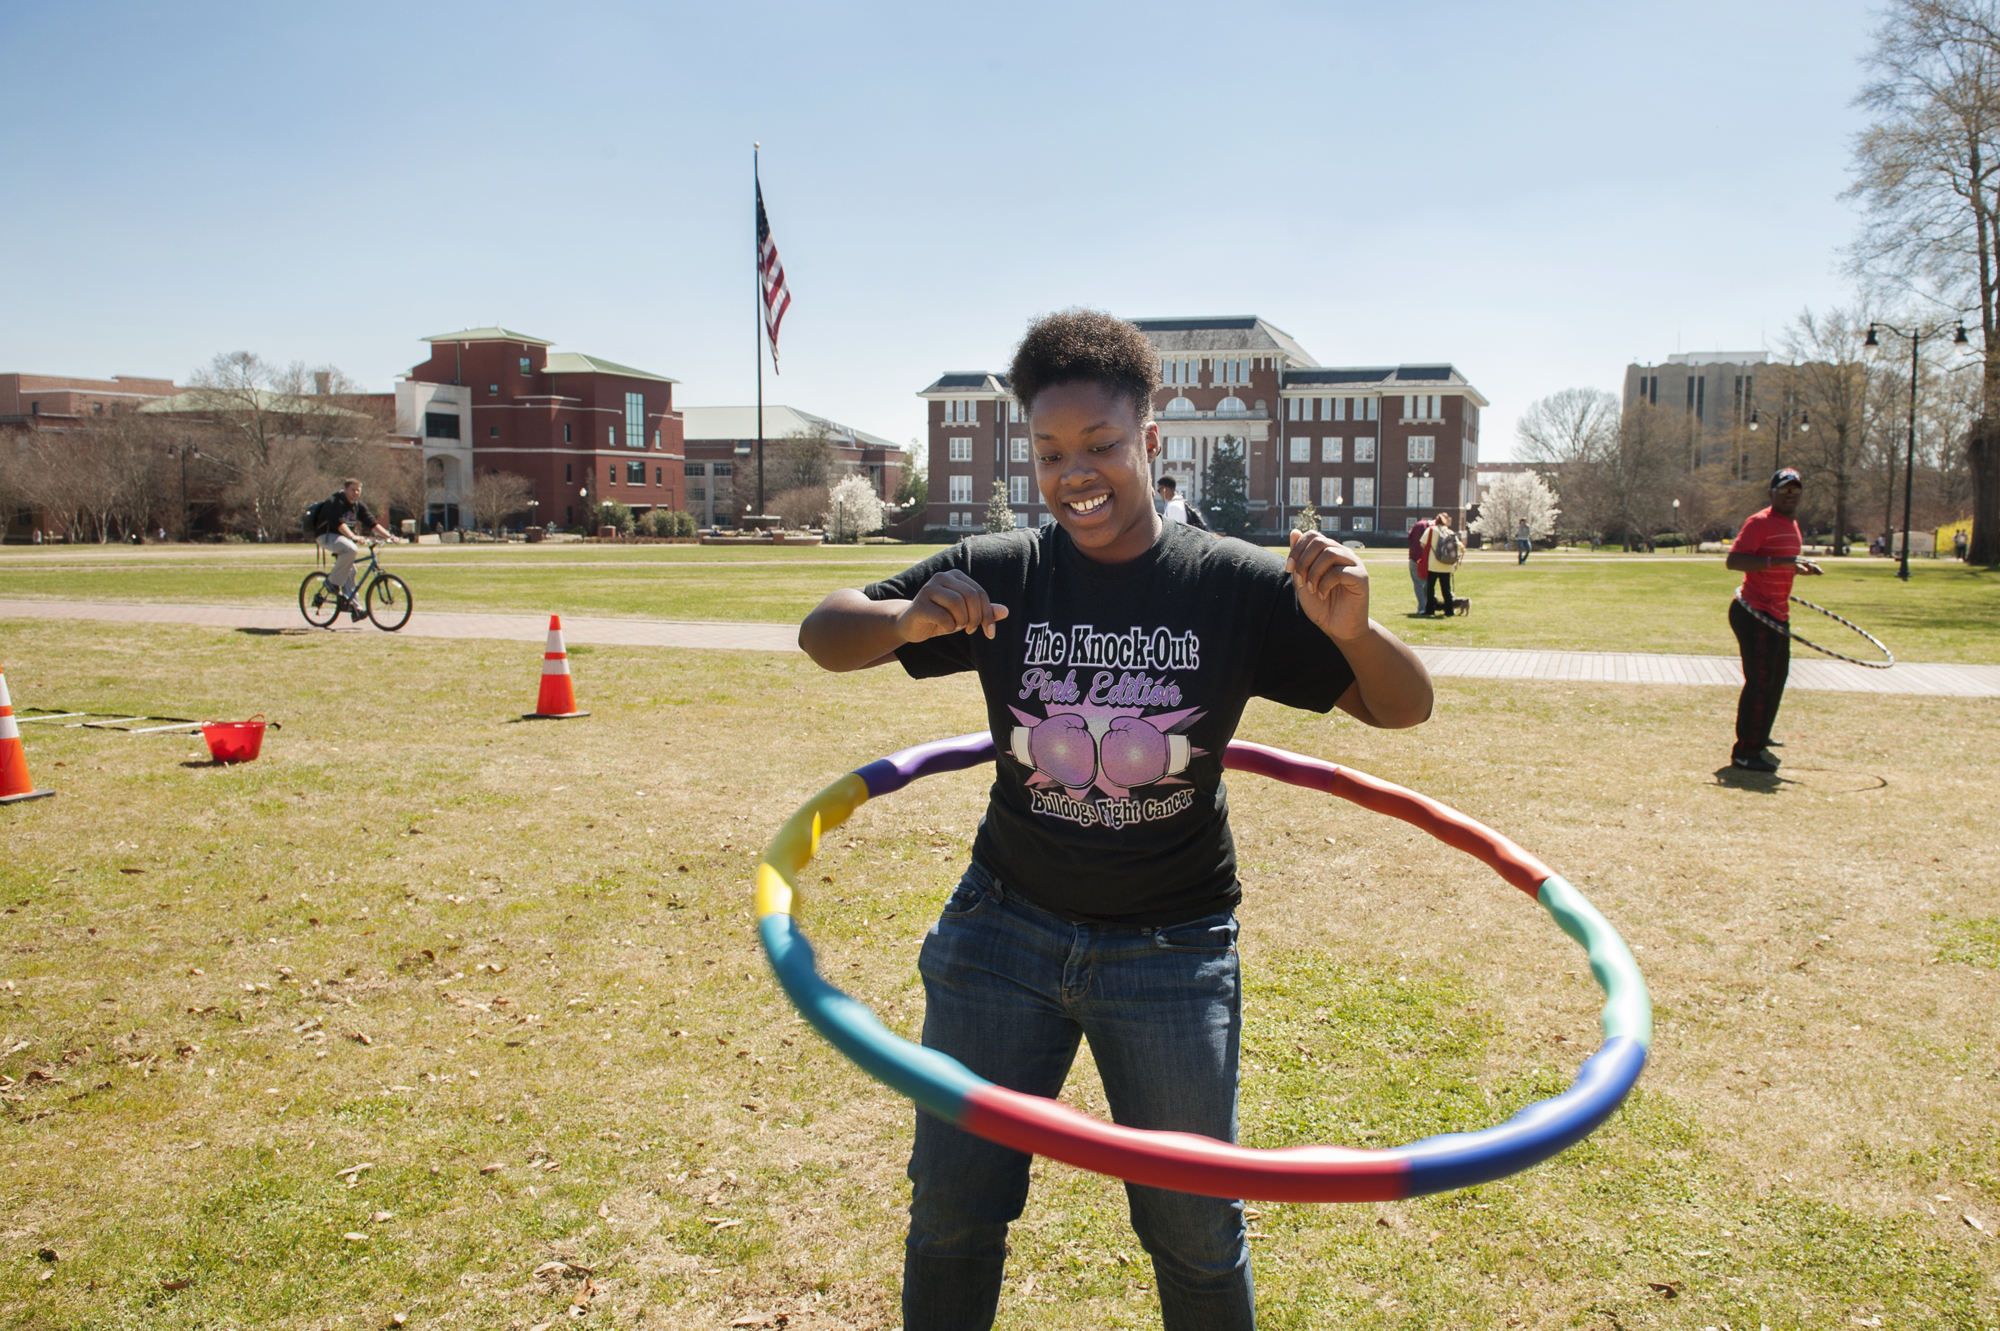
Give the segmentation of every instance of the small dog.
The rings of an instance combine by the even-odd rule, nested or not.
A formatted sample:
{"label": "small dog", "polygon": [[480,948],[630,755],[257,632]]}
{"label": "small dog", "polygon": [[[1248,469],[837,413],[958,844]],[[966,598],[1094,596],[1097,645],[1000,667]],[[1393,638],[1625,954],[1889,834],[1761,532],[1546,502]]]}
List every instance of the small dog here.
{"label": "small dog", "polygon": [[1468,597],[1452,597],[1450,605],[1450,613],[1457,616],[1464,616],[1469,614],[1470,602]]}

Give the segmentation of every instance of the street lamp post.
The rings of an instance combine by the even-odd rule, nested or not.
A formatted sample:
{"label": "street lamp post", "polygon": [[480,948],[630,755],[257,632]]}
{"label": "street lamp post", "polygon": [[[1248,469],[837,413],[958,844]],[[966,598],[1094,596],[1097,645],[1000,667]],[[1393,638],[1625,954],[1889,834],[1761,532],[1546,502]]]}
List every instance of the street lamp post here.
{"label": "street lamp post", "polygon": [[[1905,499],[1903,515],[1901,552],[1897,577],[1907,582],[1909,573],[1911,505],[1913,485],[1920,342],[1923,337],[1941,335],[1946,325],[1941,323],[1905,330],[1888,323],[1870,323],[1863,348],[1881,349],[1877,334],[1878,328],[1908,339],[1911,344],[1911,372],[1906,451]],[[1953,341],[1954,345],[1966,345],[1970,342],[1961,319],[1956,325]]]}
{"label": "street lamp post", "polygon": [[[1809,433],[1810,427],[1808,413],[1804,409],[1796,407],[1796,395],[1789,387],[1785,393],[1785,402],[1778,414],[1778,419],[1773,439],[1773,457],[1772,470],[1774,474],[1782,466],[1781,455],[1782,444],[1788,433],[1793,416],[1797,416],[1797,433]],[[1749,429],[1755,433],[1760,427],[1759,413],[1753,408]]]}

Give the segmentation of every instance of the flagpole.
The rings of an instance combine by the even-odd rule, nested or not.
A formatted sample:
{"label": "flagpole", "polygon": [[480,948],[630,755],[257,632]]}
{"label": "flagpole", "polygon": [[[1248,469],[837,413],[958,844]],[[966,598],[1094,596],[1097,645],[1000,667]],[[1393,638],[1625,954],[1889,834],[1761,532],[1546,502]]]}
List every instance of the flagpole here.
{"label": "flagpole", "polygon": [[[761,517],[765,511],[764,435],[762,364],[764,349],[763,312],[764,298],[761,265],[761,252],[757,249],[756,230],[753,217],[753,270],[756,275],[757,297],[756,305],[757,417],[757,513]],[[761,144],[753,142],[753,189],[760,191],[760,181],[758,173],[758,156]]]}

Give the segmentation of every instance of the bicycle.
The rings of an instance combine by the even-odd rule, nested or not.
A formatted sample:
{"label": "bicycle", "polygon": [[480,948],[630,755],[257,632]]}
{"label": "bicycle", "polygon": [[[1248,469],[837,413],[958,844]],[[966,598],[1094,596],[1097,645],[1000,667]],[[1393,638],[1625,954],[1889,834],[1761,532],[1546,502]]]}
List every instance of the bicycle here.
{"label": "bicycle", "polygon": [[[414,607],[408,585],[399,577],[381,569],[375,552],[378,542],[367,541],[366,567],[357,581],[356,600],[366,608],[367,617],[381,630],[392,632],[400,630],[407,622]],[[305,619],[315,627],[328,628],[336,621],[343,607],[343,599],[324,571],[317,569],[306,575],[299,588],[299,605]]]}

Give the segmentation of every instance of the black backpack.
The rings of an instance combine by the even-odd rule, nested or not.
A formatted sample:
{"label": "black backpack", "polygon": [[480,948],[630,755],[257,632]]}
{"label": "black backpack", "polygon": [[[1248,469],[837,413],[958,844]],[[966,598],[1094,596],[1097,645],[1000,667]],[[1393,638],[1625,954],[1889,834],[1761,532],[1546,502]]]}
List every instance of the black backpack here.
{"label": "black backpack", "polygon": [[314,536],[326,535],[334,530],[338,514],[336,508],[338,500],[345,496],[331,496],[307,507],[304,513],[302,526],[307,533]]}

